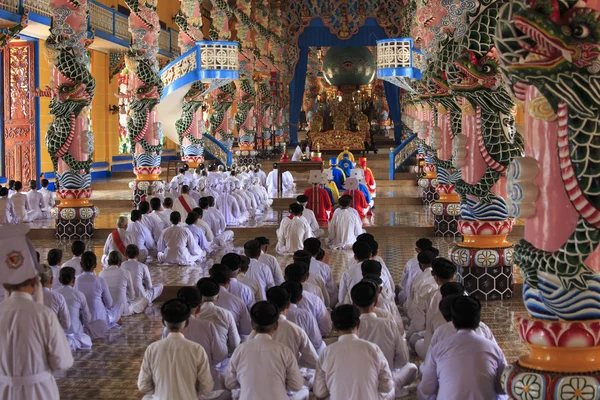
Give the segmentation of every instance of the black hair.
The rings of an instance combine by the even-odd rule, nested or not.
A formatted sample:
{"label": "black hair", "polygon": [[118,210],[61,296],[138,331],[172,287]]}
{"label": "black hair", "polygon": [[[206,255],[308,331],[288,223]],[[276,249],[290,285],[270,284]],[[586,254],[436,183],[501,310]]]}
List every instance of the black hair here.
{"label": "black hair", "polygon": [[293,263],[286,266],[284,273],[285,279],[301,283],[305,280],[309,272],[308,266],[304,263]]}
{"label": "black hair", "polygon": [[266,293],[267,300],[270,301],[276,305],[280,312],[286,309],[291,302],[291,293],[285,288],[281,286],[276,286],[268,289]]}
{"label": "black hair", "polygon": [[85,251],[81,256],[81,260],[80,264],[83,271],[86,272],[91,272],[96,267],[97,263],[97,258],[95,254],[93,252],[89,251]]}
{"label": "black hair", "polygon": [[260,256],[261,252],[261,247],[259,242],[255,240],[249,240],[251,241],[247,241],[244,245],[244,251],[246,256],[250,258],[257,258]]}
{"label": "black hair", "polygon": [[198,219],[201,219],[203,216],[203,210],[199,207],[197,207],[192,210],[192,211],[198,215]]}
{"label": "black hair", "polygon": [[293,253],[293,261],[294,263],[298,263],[305,264],[308,269],[311,263],[312,255],[309,251],[305,250],[298,250]]}
{"label": "black hair", "polygon": [[61,249],[55,248],[50,250],[49,251],[47,257],[47,261],[50,266],[56,266],[61,261],[63,257],[63,253]]}
{"label": "black hair", "polygon": [[444,258],[436,258],[432,263],[432,273],[440,279],[446,281],[452,279],[455,275],[457,271],[456,265],[449,260]]}
{"label": "black hair", "polygon": [[185,223],[188,225],[194,225],[199,218],[197,213],[193,212],[189,213],[186,219]]}
{"label": "black hair", "polygon": [[241,256],[235,253],[226,253],[221,259],[221,264],[226,265],[232,272],[237,271],[240,267],[242,263],[242,261]]}
{"label": "black hair", "polygon": [[59,282],[63,285],[68,285],[72,282],[75,277],[76,273],[75,269],[71,267],[64,267],[60,269],[59,274]]}
{"label": "black hair", "polygon": [[190,189],[189,185],[183,185],[181,189],[181,191],[184,195],[185,194],[189,193]]}
{"label": "black hair", "polygon": [[444,297],[454,294],[459,294],[463,295],[465,291],[463,286],[461,283],[457,282],[447,282],[440,286],[440,292],[443,298]]}
{"label": "black hair", "polygon": [[303,245],[305,251],[309,252],[312,256],[316,256],[319,252],[321,249],[321,242],[319,239],[315,238],[309,238],[304,241]]}
{"label": "black hair", "polygon": [[22,182],[18,181],[16,181],[14,186],[14,190],[18,191],[22,189],[23,185]]}
{"label": "black hair", "polygon": [[349,207],[351,203],[352,199],[352,197],[350,196],[343,195],[339,197],[338,202],[340,206],[340,207],[345,208]]}
{"label": "black hair", "polygon": [[303,213],[304,209],[305,208],[301,205],[297,203],[292,203],[294,204],[290,204],[289,209],[291,214],[295,216],[299,216]]}
{"label": "black hair", "polygon": [[429,239],[425,238],[421,238],[417,240],[415,245],[418,249],[422,250],[426,250],[432,247],[433,245],[432,241]]}
{"label": "black hair", "polygon": [[420,252],[417,256],[417,261],[422,265],[430,265],[433,261],[435,258],[434,254],[429,250],[425,250]]}
{"label": "black hair", "polygon": [[258,237],[254,238],[256,239],[253,239],[259,242],[261,246],[269,245],[270,244],[270,240],[266,237],[262,236]]}
{"label": "black hair", "polygon": [[226,284],[230,281],[232,272],[228,266],[224,264],[213,264],[209,271],[209,276],[216,281],[219,285]]}
{"label": "black hair", "polygon": [[332,321],[335,328],[339,331],[343,331],[350,330],[355,328],[359,325],[360,319],[360,313],[359,309],[355,306],[350,304],[338,305],[332,312],[331,317]]}
{"label": "black hair", "polygon": [[453,302],[459,297],[463,295],[461,294],[454,294],[443,297],[440,301],[439,306],[439,308],[440,312],[444,319],[448,322],[452,321],[452,306]]}
{"label": "black hair", "polygon": [[382,267],[381,263],[375,260],[367,260],[361,263],[361,272],[363,277],[366,275],[372,275],[381,276],[382,272]]}
{"label": "black hair", "polygon": [[182,288],[178,290],[177,294],[177,298],[184,301],[193,309],[197,308],[201,303],[201,295],[198,289],[194,286],[188,286]]}
{"label": "black hair", "polygon": [[139,249],[137,245],[133,244],[130,244],[126,246],[126,256],[130,259],[134,259],[138,257],[139,255]]}
{"label": "black hair", "polygon": [[371,254],[371,248],[367,242],[358,241],[353,244],[352,249],[357,260],[361,261],[362,260],[366,260],[370,258]]}
{"label": "black hair", "polygon": [[44,188],[48,187],[49,183],[48,179],[45,179],[45,178],[41,180],[41,186]]}
{"label": "black hair", "polygon": [[0,196],[7,196],[8,194],[8,189],[5,187],[1,187],[0,190]]}
{"label": "black hair", "polygon": [[163,202],[163,206],[166,208],[169,208],[173,206],[173,202],[172,198],[168,197],[166,197]]}
{"label": "black hair", "polygon": [[181,221],[181,215],[179,212],[175,211],[172,211],[170,215],[170,222],[174,225],[176,225],[180,223]]}
{"label": "black hair", "polygon": [[201,209],[205,209],[209,208],[209,201],[207,197],[202,197],[199,202],[199,206]]}
{"label": "black hair", "polygon": [[138,210],[143,214],[145,214],[149,212],[150,210],[150,203],[147,201],[141,201],[138,206]]}
{"label": "black hair", "polygon": [[79,240],[75,240],[72,244],[71,247],[71,251],[74,256],[79,257],[85,252],[86,248],[86,246],[84,242]]}
{"label": "black hair", "polygon": [[291,303],[296,304],[302,297],[303,289],[302,284],[297,282],[291,281],[286,281],[280,286],[285,289],[289,292],[291,296],[290,299]]}
{"label": "black hair", "polygon": [[134,222],[138,221],[142,218],[142,214],[140,210],[132,210],[130,216],[131,221]]}
{"label": "black hair", "polygon": [[476,298],[468,296],[459,296],[452,304],[452,321],[454,326],[457,330],[464,329],[471,329],[473,330],[478,328],[480,323],[481,303]]}
{"label": "black hair", "polygon": [[374,283],[367,281],[360,281],[352,287],[350,292],[351,298],[354,304],[359,307],[363,308],[367,308],[374,304],[377,297],[379,288]]}
{"label": "black hair", "polygon": [[160,210],[161,206],[161,201],[160,199],[155,197],[155,198],[150,199],[150,201],[149,203],[152,210],[156,211]]}

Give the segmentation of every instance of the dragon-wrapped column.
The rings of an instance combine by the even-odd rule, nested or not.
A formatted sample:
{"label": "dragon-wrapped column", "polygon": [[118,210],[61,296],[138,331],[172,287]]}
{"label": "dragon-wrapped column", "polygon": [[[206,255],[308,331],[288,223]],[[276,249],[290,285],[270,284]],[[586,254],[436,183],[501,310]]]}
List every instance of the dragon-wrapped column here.
{"label": "dragon-wrapped column", "polygon": [[257,120],[255,113],[257,94],[254,88],[254,82],[250,79],[245,77],[241,79],[239,87],[237,91],[237,110],[235,118],[238,128],[238,144],[240,149],[238,157],[239,164],[246,165],[255,164],[256,160],[256,143],[255,143]]}
{"label": "dragon-wrapped column", "polygon": [[421,174],[418,180],[418,184],[421,189],[423,204],[429,209],[430,207],[438,197],[436,192],[437,180],[436,168],[431,157],[427,153],[426,149],[430,136],[429,127],[433,125],[433,120],[429,118],[429,114],[430,106],[424,102],[421,106],[422,110],[419,115],[419,118],[415,124],[417,129],[419,142],[418,149],[418,153],[421,157],[418,158],[419,165]]}

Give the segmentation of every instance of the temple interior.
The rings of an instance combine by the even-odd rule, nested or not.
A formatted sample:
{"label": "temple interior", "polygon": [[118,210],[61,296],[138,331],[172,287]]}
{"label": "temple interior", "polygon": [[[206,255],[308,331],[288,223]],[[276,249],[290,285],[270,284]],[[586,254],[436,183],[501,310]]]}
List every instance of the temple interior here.
{"label": "temple interior", "polygon": [[[360,192],[337,184],[333,169],[356,181],[368,191],[369,211],[361,220],[364,231],[373,235],[398,292],[416,252],[415,243],[423,237],[456,267],[456,281],[481,304],[481,320],[491,331],[507,362],[500,383],[508,399],[600,399],[600,202],[598,198],[600,183],[600,3],[596,0],[451,1],[441,0],[78,0],[8,0],[0,2],[0,89],[3,101],[0,111],[0,186],[10,189],[0,208],[20,189],[52,193],[51,201],[36,215],[27,202],[10,223],[8,206],[0,215],[2,231],[17,222],[30,228],[27,235],[45,265],[50,249],[62,249],[64,262],[70,259],[72,242],[79,240],[100,259],[107,255],[107,239],[117,231],[117,222],[151,198],[179,200],[184,176],[198,174],[187,183],[198,198],[212,195],[211,175],[238,181],[232,192],[251,192],[251,186],[263,186],[269,198],[242,211],[245,217],[226,226],[234,238],[184,266],[162,261],[156,254],[147,260],[151,281],[165,288],[142,312],[126,316],[88,349],[73,350],[73,367],[53,373],[62,399],[142,399],[137,379],[147,346],[163,338],[162,305],[185,287],[195,286],[226,253],[244,254],[244,244],[258,237],[269,238],[269,250],[283,269],[294,262],[292,255],[277,253],[278,232],[298,197],[320,187]],[[328,240],[334,209],[341,208],[337,196],[323,221],[319,219],[322,247],[336,285],[356,262],[351,245],[333,249]],[[418,375],[395,398],[422,399]],[[411,323],[405,304],[394,298],[407,332]],[[425,362],[406,338],[410,361],[418,367]],[[328,346],[339,339],[335,328],[322,338]],[[257,178],[259,169],[269,178],[264,183]],[[95,275],[104,270],[99,260]],[[209,176],[202,186],[197,177]]]}

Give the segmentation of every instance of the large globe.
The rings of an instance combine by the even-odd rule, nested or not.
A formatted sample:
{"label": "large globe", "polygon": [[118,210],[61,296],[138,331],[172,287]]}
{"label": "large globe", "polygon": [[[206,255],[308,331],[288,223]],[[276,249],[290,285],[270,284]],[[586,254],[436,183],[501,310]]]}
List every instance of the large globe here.
{"label": "large globe", "polygon": [[361,47],[344,46],[340,47],[333,47],[328,50],[324,57],[323,64],[323,74],[325,79],[329,84],[334,86],[347,85],[365,85],[370,83],[374,78],[376,71],[376,64],[374,54],[366,47]]}

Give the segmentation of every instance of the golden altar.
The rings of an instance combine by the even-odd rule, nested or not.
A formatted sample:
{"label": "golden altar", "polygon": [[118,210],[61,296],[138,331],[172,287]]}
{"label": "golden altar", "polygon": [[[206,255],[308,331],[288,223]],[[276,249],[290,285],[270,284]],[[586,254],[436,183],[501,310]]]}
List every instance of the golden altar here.
{"label": "golden altar", "polygon": [[368,131],[366,135],[362,132],[355,132],[344,130],[330,130],[332,131],[320,132],[315,132],[309,133],[308,141],[311,148],[315,148],[319,145],[321,151],[341,151],[346,147],[350,150],[362,151],[365,150],[365,141],[368,137]]}

